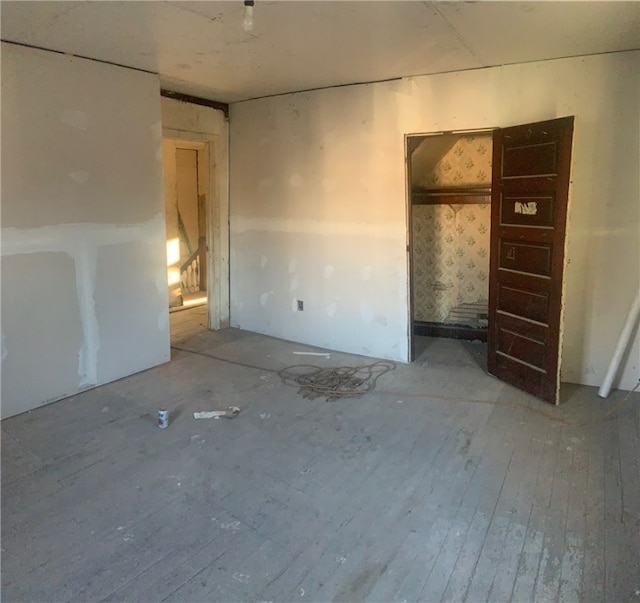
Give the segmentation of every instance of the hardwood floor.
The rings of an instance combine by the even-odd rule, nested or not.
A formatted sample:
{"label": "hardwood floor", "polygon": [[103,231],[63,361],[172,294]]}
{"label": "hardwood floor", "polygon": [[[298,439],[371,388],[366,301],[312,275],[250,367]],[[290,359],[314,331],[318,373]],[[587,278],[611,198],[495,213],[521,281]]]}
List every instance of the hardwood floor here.
{"label": "hardwood floor", "polygon": [[[483,372],[485,345],[449,340],[421,340],[419,361],[399,366],[379,379],[375,391],[362,397],[331,402],[303,399],[294,387],[283,385],[275,371],[302,361],[294,352],[316,349],[236,330],[214,333],[184,326],[186,331],[168,364],[2,422],[2,599],[13,601],[640,601],[640,409],[640,395],[615,392],[607,401],[599,399],[594,388],[565,386],[565,403],[557,409],[513,389]],[[302,359],[325,367],[368,364],[372,359],[331,352],[329,356]],[[193,411],[221,409],[231,404],[243,409],[234,420],[193,420]],[[164,405],[172,412],[169,429],[157,429],[155,412]],[[607,420],[599,420],[618,404],[621,409]]]}

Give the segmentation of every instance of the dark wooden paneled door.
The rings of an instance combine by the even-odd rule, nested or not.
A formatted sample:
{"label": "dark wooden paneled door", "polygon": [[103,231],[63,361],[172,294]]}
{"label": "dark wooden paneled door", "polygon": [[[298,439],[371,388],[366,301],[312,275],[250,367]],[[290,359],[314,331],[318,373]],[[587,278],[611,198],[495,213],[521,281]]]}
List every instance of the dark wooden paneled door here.
{"label": "dark wooden paneled door", "polygon": [[560,345],[564,252],[573,127],[574,117],[559,119],[501,129],[494,132],[492,190],[491,247],[489,301],[488,369],[491,374],[546,401],[557,404],[559,391]]}

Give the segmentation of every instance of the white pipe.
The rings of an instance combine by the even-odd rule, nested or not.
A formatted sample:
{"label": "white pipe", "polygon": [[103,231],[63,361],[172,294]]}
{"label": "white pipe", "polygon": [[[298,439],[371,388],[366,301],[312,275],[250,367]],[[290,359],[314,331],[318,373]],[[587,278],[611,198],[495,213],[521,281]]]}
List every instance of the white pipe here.
{"label": "white pipe", "polygon": [[635,325],[640,315],[640,288],[639,288],[629,312],[626,321],[618,339],[614,353],[611,359],[603,382],[597,394],[603,398],[607,398],[610,392],[613,380],[619,368],[624,353],[628,346]]}

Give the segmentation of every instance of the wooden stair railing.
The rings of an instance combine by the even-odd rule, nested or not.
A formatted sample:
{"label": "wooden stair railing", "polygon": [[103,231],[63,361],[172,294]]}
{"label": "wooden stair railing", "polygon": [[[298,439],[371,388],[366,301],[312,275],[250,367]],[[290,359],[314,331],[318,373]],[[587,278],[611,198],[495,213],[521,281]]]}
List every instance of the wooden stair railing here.
{"label": "wooden stair railing", "polygon": [[180,267],[181,282],[183,294],[194,293],[199,291],[206,292],[206,239],[200,238],[198,247]]}

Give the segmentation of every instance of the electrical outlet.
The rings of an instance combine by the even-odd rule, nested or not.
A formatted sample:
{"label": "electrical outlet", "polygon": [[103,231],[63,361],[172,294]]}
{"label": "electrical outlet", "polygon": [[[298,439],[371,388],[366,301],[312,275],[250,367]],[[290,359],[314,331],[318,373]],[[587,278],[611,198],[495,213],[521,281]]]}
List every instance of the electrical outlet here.
{"label": "electrical outlet", "polygon": [[301,300],[297,300],[297,307],[298,311],[303,311],[304,309],[304,302]]}

